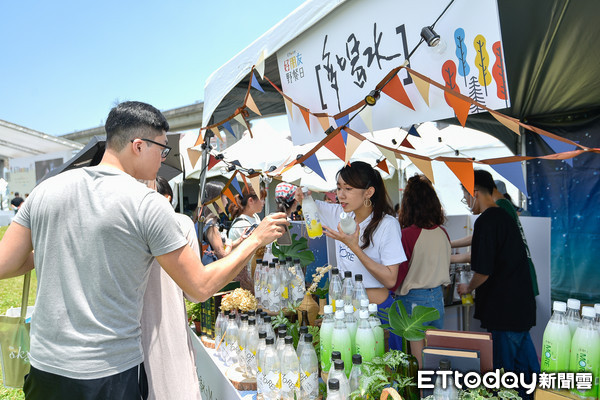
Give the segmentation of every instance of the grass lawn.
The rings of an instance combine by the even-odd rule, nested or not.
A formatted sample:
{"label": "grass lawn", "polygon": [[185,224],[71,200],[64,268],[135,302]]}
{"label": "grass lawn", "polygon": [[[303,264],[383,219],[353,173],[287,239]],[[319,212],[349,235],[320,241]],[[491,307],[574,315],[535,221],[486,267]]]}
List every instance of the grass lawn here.
{"label": "grass lawn", "polygon": [[[23,281],[23,277],[18,277],[5,280],[0,280],[0,315],[4,314],[9,307],[20,307],[21,303]],[[8,389],[2,385],[2,377],[0,373],[0,400],[19,400],[24,399],[23,391],[19,390]],[[32,274],[30,295],[29,298],[29,305],[33,305],[35,302],[35,296],[37,285],[37,279],[34,271]],[[4,233],[7,227],[0,227],[0,241]]]}

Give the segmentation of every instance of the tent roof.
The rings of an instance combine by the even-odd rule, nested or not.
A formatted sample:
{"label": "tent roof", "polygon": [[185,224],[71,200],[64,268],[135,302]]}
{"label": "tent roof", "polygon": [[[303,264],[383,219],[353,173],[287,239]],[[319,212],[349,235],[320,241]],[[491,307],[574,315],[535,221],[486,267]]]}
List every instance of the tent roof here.
{"label": "tent roof", "polygon": [[[600,35],[600,25],[596,20],[600,12],[600,1],[548,0],[503,0],[498,2],[499,14],[512,107],[501,112],[525,122],[548,121],[552,122],[569,121],[575,113],[595,114],[600,112],[600,81],[597,77],[597,66],[600,61],[600,48],[595,41]],[[212,74],[205,87],[204,126],[213,115],[215,123],[231,115],[243,102],[249,80],[249,74],[261,51],[265,51],[265,74],[280,87],[275,51],[319,21],[345,1],[310,0],[303,5]],[[488,132],[500,139],[515,153],[518,149],[518,139],[516,135],[492,118],[488,113],[470,116],[466,123],[471,127]],[[268,95],[255,96],[255,101],[263,116],[286,113],[284,103],[280,95],[271,87],[263,87]]]}
{"label": "tent roof", "polygon": [[81,149],[83,144],[35,131],[6,121],[0,120],[0,158],[15,158],[28,157],[42,154]]}

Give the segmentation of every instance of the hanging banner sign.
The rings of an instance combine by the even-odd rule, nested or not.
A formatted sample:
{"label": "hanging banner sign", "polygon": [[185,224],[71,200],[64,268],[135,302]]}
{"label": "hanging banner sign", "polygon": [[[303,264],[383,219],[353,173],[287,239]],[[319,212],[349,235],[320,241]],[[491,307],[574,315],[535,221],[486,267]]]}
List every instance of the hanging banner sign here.
{"label": "hanging banner sign", "polygon": [[[315,25],[278,51],[277,56],[283,92],[295,102],[307,108],[312,113],[326,113],[331,116],[338,114],[363,99],[394,68],[402,65],[409,53],[420,42],[422,28],[432,25],[448,4],[449,0],[424,0],[417,2],[410,0],[348,0]],[[461,0],[453,2],[436,24],[434,30],[441,38],[441,43],[432,48],[423,42],[410,58],[410,68],[492,109],[508,108],[510,104],[496,0]],[[413,80],[405,69],[398,74],[402,86],[395,83],[393,89],[396,93],[383,93],[372,110],[373,129],[377,130],[454,117],[453,97],[436,88],[429,88],[429,96],[423,96],[423,90],[427,90],[428,83]],[[310,116],[310,128],[295,105],[296,110],[287,110],[294,145],[320,141],[325,135],[316,116]],[[358,116],[349,125],[361,134],[369,130]],[[484,111],[472,105],[469,114]],[[407,96],[409,101],[400,101]]]}

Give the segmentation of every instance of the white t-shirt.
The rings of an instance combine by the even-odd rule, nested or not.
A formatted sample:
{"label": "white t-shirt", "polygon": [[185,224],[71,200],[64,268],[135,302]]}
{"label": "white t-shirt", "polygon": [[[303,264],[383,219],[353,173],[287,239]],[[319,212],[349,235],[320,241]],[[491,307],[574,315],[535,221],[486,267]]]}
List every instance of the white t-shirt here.
{"label": "white t-shirt", "polygon": [[241,237],[245,230],[254,224],[259,224],[261,220],[259,216],[255,213],[252,217],[245,214],[241,214],[234,220],[229,230],[228,234],[228,238],[234,241]]}
{"label": "white t-shirt", "polygon": [[[385,215],[373,233],[371,244],[364,251],[366,255],[374,261],[386,266],[390,265],[399,264],[407,260],[401,241],[401,229],[398,221],[393,217],[389,215]],[[351,271],[353,275],[362,274],[365,288],[380,288],[384,287],[366,268],[360,261],[358,257],[342,242],[336,240],[335,243],[337,266],[343,276],[344,271]],[[327,203],[322,201],[315,201],[317,205],[322,224],[332,229],[336,229],[340,221],[340,214],[343,210],[340,204]],[[359,244],[363,244],[362,236],[372,218],[372,214],[359,224],[360,232]]]}

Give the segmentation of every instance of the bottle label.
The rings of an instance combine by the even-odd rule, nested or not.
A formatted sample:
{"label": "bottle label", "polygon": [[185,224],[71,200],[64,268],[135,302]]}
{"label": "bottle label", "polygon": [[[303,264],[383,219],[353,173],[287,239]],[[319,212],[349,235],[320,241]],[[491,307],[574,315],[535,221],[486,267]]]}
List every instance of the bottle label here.
{"label": "bottle label", "polygon": [[295,285],[297,286],[293,286],[292,295],[293,293],[293,299],[296,301],[303,299],[304,295],[304,291],[302,286],[300,285]]}
{"label": "bottle label", "polygon": [[288,299],[289,298],[288,293],[288,289],[286,286],[283,291],[282,297],[285,299]]}
{"label": "bottle label", "polygon": [[300,388],[299,378],[298,373],[297,373],[293,371],[288,371],[282,378],[282,388],[281,388],[283,392],[290,392],[294,390],[296,388]]}
{"label": "bottle label", "polygon": [[318,392],[318,377],[316,373],[311,373],[307,371],[303,371],[300,375],[301,375],[301,388],[304,393],[316,395]]}
{"label": "bottle label", "polygon": [[252,374],[253,374],[256,369],[256,362],[255,353],[252,352],[246,349],[244,353],[245,362],[247,370]]}
{"label": "bottle label", "polygon": [[280,374],[273,371],[269,371],[265,376],[264,374],[263,383],[264,383],[263,387],[266,393],[276,390],[281,388],[281,378]]}

